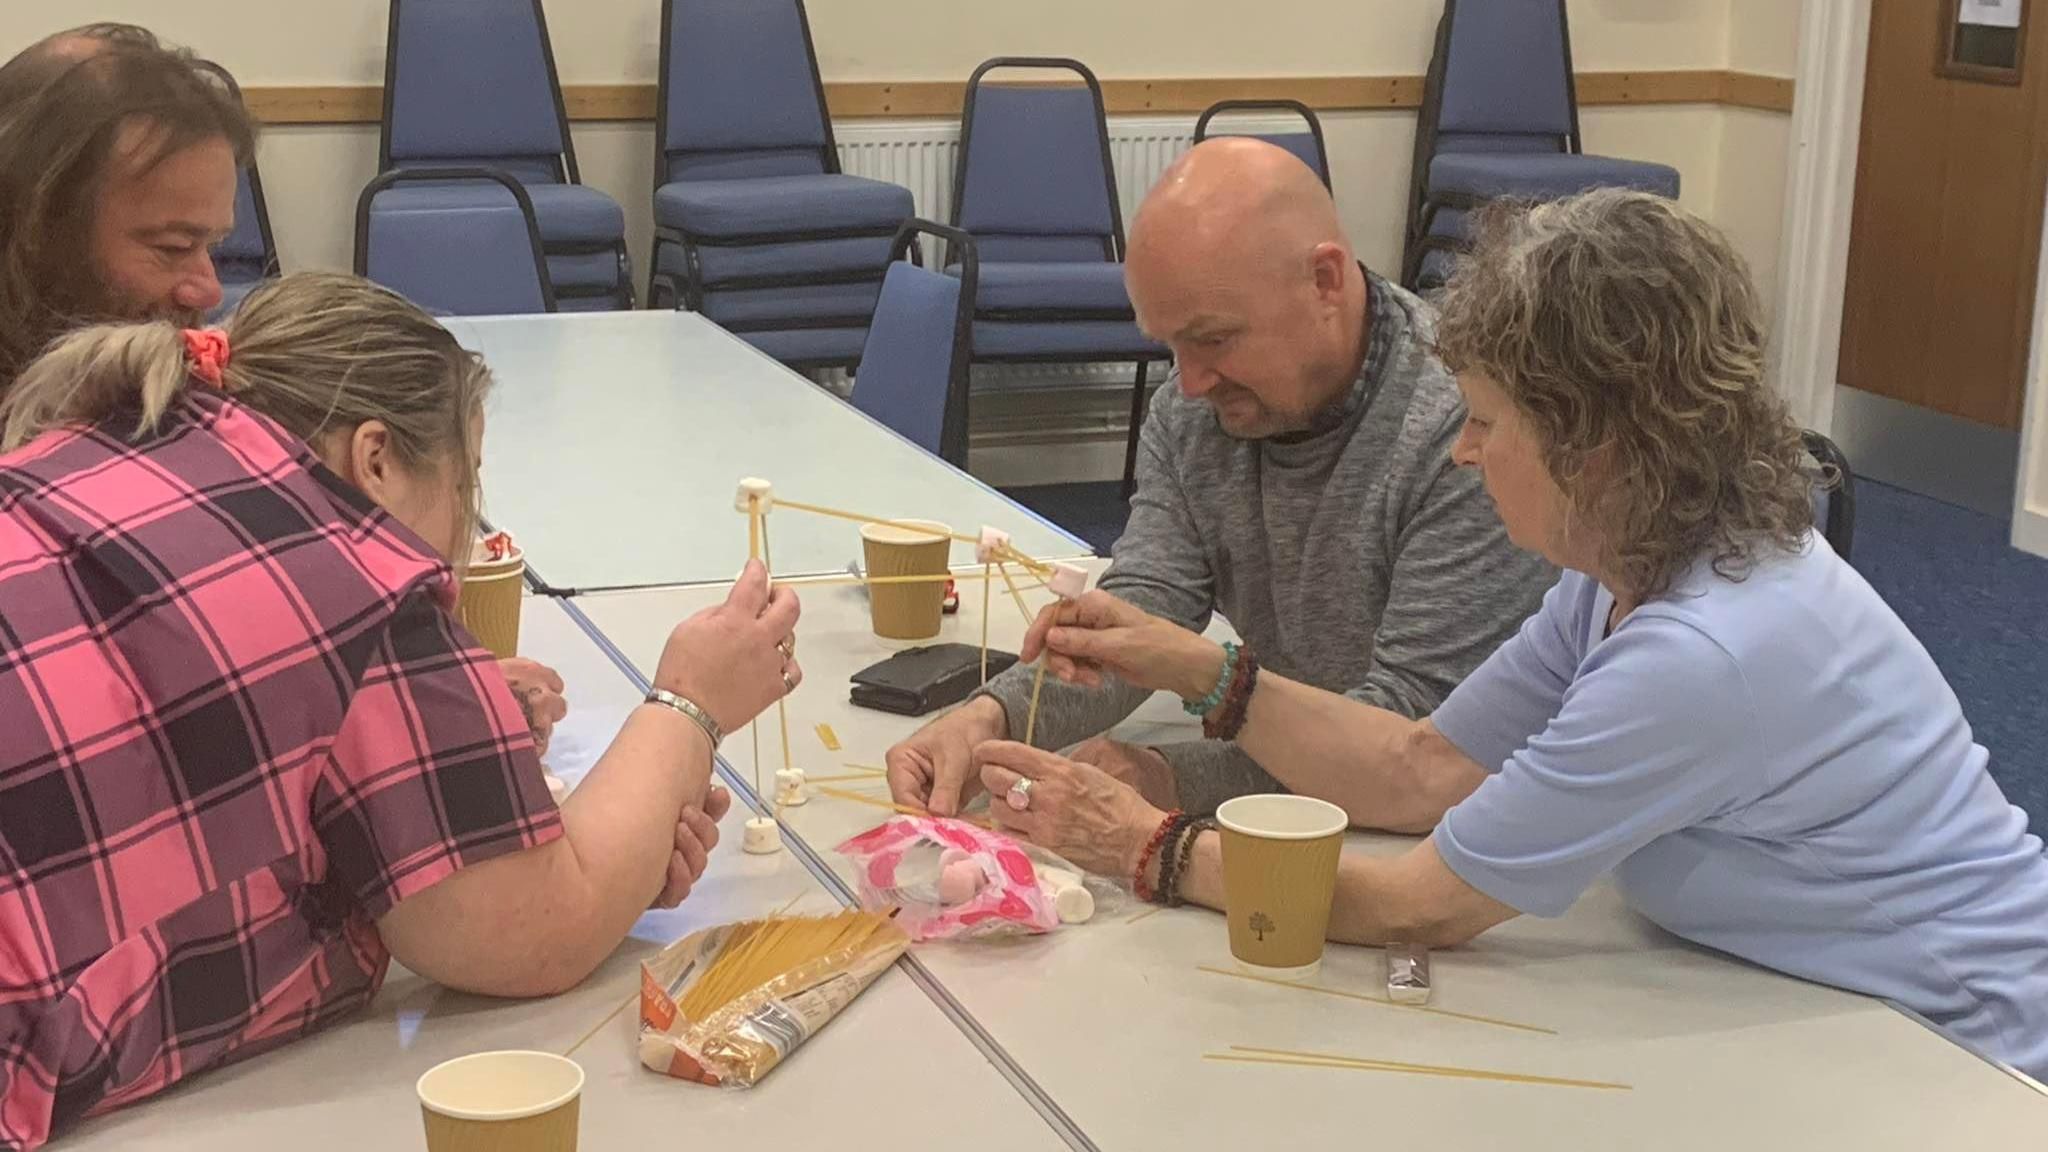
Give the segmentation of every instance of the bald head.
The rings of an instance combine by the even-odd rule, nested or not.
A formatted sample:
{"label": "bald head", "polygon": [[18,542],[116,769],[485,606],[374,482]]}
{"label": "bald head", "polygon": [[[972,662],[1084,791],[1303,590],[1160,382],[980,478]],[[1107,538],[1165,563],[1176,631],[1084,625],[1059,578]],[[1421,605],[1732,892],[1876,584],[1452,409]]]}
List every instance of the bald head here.
{"label": "bald head", "polygon": [[1310,168],[1290,152],[1261,140],[1237,136],[1205,140],[1175,162],[1160,179],[1141,206],[1130,235],[1133,260],[1141,248],[1188,255],[1205,254],[1241,269],[1253,264],[1296,263],[1320,244],[1334,244],[1351,251],[1328,191]]}
{"label": "bald head", "polygon": [[1125,277],[1141,328],[1174,351],[1184,393],[1213,404],[1226,431],[1252,439],[1307,427],[1317,413],[1343,394],[1363,354],[1364,281],[1328,191],[1315,173],[1294,154],[1259,139],[1224,136],[1200,143],[1172,165],[1148,195],[1132,224]]}

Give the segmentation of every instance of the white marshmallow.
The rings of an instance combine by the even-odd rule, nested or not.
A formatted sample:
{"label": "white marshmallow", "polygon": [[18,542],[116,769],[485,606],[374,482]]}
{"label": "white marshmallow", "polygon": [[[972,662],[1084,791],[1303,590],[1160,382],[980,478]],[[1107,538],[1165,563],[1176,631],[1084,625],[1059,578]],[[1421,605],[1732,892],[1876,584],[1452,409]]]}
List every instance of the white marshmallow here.
{"label": "white marshmallow", "polygon": [[772,484],[768,480],[750,477],[740,480],[736,493],[734,505],[735,510],[743,513],[750,512],[757,500],[760,511],[765,515],[771,511],[773,506]]}
{"label": "white marshmallow", "polygon": [[996,563],[1003,558],[1000,554],[1001,550],[1009,544],[1011,539],[1010,534],[999,529],[986,525],[981,528],[980,539],[976,550],[977,560],[985,565]]}
{"label": "white marshmallow", "polygon": [[807,802],[807,797],[803,790],[805,775],[802,769],[794,768],[788,768],[775,771],[777,788],[776,805],[783,807],[791,807],[800,806]]}
{"label": "white marshmallow", "polygon": [[1086,570],[1070,563],[1054,562],[1052,574],[1048,583],[1052,592],[1063,599],[1071,600],[1078,598],[1086,592],[1088,575]]}
{"label": "white marshmallow", "polygon": [[559,806],[569,793],[569,788],[566,782],[551,772],[544,772],[544,781],[555,803]]}
{"label": "white marshmallow", "polygon": [[1095,910],[1095,900],[1086,886],[1075,885],[1051,890],[1052,904],[1061,924],[1085,923],[1092,918]]}
{"label": "white marshmallow", "polygon": [[742,848],[747,854],[766,855],[781,851],[782,847],[779,825],[772,819],[765,817],[755,817],[746,821],[743,828]]}

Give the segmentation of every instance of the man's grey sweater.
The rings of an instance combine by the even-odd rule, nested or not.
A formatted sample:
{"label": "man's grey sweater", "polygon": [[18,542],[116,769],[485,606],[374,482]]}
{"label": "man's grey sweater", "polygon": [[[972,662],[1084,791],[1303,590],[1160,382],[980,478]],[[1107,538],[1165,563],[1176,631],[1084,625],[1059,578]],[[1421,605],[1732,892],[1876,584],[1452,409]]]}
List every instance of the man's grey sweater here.
{"label": "man's grey sweater", "polygon": [[[1426,716],[1536,608],[1557,574],[1544,561],[1511,545],[1477,476],[1448,459],[1464,415],[1456,384],[1433,352],[1432,313],[1420,299],[1368,272],[1368,353],[1352,390],[1305,433],[1261,440],[1237,440],[1223,433],[1211,409],[1170,385],[1159,390],[1142,433],[1131,516],[1099,587],[1155,615],[1200,632],[1218,611],[1258,654],[1263,669],[1412,717]],[[1205,813],[1230,797],[1281,787],[1234,744],[1198,740],[1160,748],[1175,771],[1182,808]],[[1055,750],[1104,732],[1132,713],[1150,693],[1119,682],[1089,689],[1045,681],[1034,742]],[[1004,705],[1012,737],[1020,737],[1031,691],[1032,669],[1018,665],[986,689]]]}

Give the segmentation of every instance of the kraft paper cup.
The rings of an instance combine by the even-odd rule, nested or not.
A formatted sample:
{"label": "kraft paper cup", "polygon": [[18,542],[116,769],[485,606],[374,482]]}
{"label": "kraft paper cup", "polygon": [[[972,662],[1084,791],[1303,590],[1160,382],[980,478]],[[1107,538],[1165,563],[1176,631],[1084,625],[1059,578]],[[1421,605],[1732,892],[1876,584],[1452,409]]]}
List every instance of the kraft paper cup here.
{"label": "kraft paper cup", "polygon": [[[869,578],[897,576],[942,576],[947,573],[952,541],[949,527],[933,520],[902,520],[896,524],[918,526],[914,528],[873,522],[860,527]],[[944,581],[897,584],[872,584],[868,586],[873,628],[878,636],[891,641],[925,641],[939,636],[943,615]]]}
{"label": "kraft paper cup", "polygon": [[1215,814],[1220,827],[1226,910],[1231,954],[1241,966],[1256,974],[1296,980],[1312,975],[1320,968],[1347,819],[1343,810],[1325,801],[1296,795],[1264,794],[1230,799]]}
{"label": "kraft paper cup", "polygon": [[522,551],[515,548],[501,560],[490,560],[481,555],[474,557],[463,577],[457,605],[458,620],[482,645],[501,660],[517,656],[525,569]]}
{"label": "kraft paper cup", "polygon": [[417,1083],[428,1152],[576,1152],[583,1072],[579,1065],[564,1057],[537,1051],[493,1051],[446,1061],[425,1073]]}

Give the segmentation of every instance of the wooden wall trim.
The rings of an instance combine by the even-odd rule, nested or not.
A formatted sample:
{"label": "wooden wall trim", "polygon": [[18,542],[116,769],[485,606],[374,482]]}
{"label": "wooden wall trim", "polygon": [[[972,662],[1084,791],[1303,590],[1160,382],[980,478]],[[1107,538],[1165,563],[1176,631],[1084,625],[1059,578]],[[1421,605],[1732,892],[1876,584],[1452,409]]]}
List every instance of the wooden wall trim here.
{"label": "wooden wall trim", "polygon": [[[1316,77],[1115,79],[1102,81],[1110,114],[1195,113],[1222,99],[1295,99],[1323,111],[1400,110],[1419,107],[1423,86],[1421,75]],[[1720,70],[1662,70],[1631,72],[1583,72],[1576,77],[1580,102],[1583,107],[1686,104],[1719,104],[1780,112],[1791,111],[1793,81],[1783,78]],[[249,86],[244,94],[258,121],[265,124],[377,124],[381,116],[381,89],[376,86]],[[828,82],[825,95],[832,114],[837,119],[958,117],[964,85],[961,81]],[[564,100],[572,122],[653,120],[656,90],[652,84],[564,85]]]}

